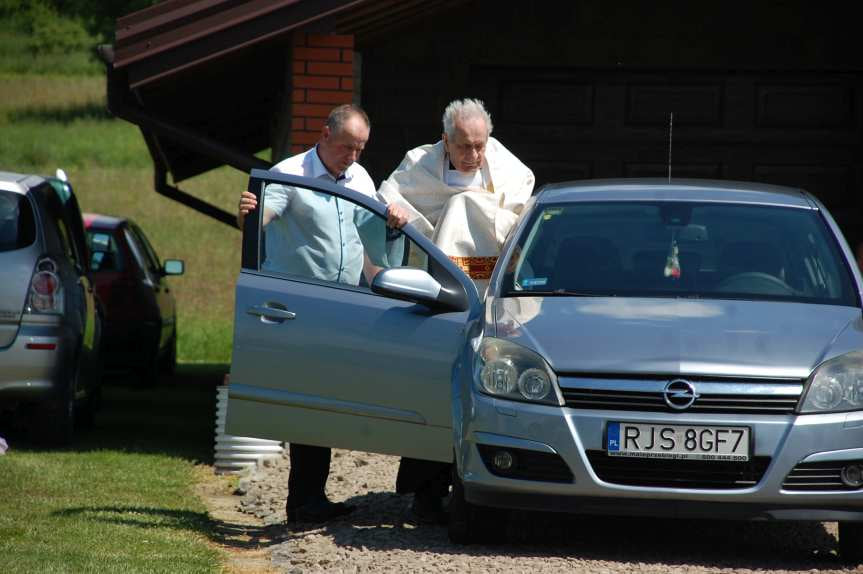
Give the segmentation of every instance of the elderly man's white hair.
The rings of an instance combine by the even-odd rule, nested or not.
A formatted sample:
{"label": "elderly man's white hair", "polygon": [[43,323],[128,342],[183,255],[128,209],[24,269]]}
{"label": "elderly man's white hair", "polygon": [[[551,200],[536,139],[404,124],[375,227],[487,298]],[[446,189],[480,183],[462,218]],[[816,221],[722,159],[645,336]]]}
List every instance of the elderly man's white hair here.
{"label": "elderly man's white hair", "polygon": [[490,115],[485,108],[482,100],[465,98],[465,99],[452,101],[446,108],[443,115],[443,125],[444,131],[450,139],[454,137],[455,124],[458,119],[465,120],[477,118],[482,119],[485,123],[487,127],[487,135],[491,134],[493,127]]}

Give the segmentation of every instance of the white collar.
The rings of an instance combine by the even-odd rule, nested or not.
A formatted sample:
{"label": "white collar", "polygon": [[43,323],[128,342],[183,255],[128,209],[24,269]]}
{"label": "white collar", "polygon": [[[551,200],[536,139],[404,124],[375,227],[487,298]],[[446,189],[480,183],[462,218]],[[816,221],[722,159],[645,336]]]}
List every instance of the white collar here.
{"label": "white collar", "polygon": [[311,174],[310,177],[317,178],[325,177],[338,183],[344,182],[346,184],[353,178],[353,164],[347,168],[340,178],[333,177],[321,160],[318,151],[317,145],[308,152],[306,157],[309,164]]}
{"label": "white collar", "polygon": [[468,176],[454,169],[450,169],[451,162],[441,139],[441,145],[443,152],[443,161],[441,165],[441,179],[446,185],[457,188],[473,186],[488,189],[488,184],[491,180],[487,156],[483,161],[481,167],[472,175]]}

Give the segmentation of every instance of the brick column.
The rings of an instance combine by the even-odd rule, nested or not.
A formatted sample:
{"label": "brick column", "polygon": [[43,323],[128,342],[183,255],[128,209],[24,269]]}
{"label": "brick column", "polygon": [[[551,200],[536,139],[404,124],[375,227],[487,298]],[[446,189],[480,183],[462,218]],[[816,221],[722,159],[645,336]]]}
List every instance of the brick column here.
{"label": "brick column", "polygon": [[292,111],[291,118],[290,153],[295,154],[306,150],[318,140],[325,119],[332,108],[340,104],[351,103],[353,99],[354,77],[354,39],[352,35],[319,35],[295,33],[293,38],[292,61]]}

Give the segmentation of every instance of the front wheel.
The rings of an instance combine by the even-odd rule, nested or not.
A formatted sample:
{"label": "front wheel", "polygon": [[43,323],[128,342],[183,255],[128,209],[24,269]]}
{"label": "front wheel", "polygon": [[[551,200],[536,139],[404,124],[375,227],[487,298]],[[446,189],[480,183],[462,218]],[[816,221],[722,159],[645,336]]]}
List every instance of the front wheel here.
{"label": "front wheel", "polygon": [[846,562],[853,564],[858,564],[863,563],[863,522],[839,522],[839,543],[840,557]]}
{"label": "front wheel", "polygon": [[508,512],[501,509],[489,508],[472,504],[465,499],[464,488],[454,464],[453,471],[452,492],[448,510],[449,514],[448,533],[450,541],[456,544],[487,543],[500,543],[505,541]]}

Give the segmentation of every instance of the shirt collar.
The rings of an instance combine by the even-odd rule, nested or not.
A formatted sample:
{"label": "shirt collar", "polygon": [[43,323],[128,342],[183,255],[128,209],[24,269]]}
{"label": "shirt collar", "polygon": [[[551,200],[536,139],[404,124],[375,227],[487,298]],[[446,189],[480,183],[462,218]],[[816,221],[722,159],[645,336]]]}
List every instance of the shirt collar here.
{"label": "shirt collar", "polygon": [[339,178],[334,178],[327,169],[320,158],[318,151],[318,146],[316,145],[307,156],[309,159],[310,176],[314,178],[320,178],[324,177],[337,183],[348,183],[352,178],[352,164]]}

